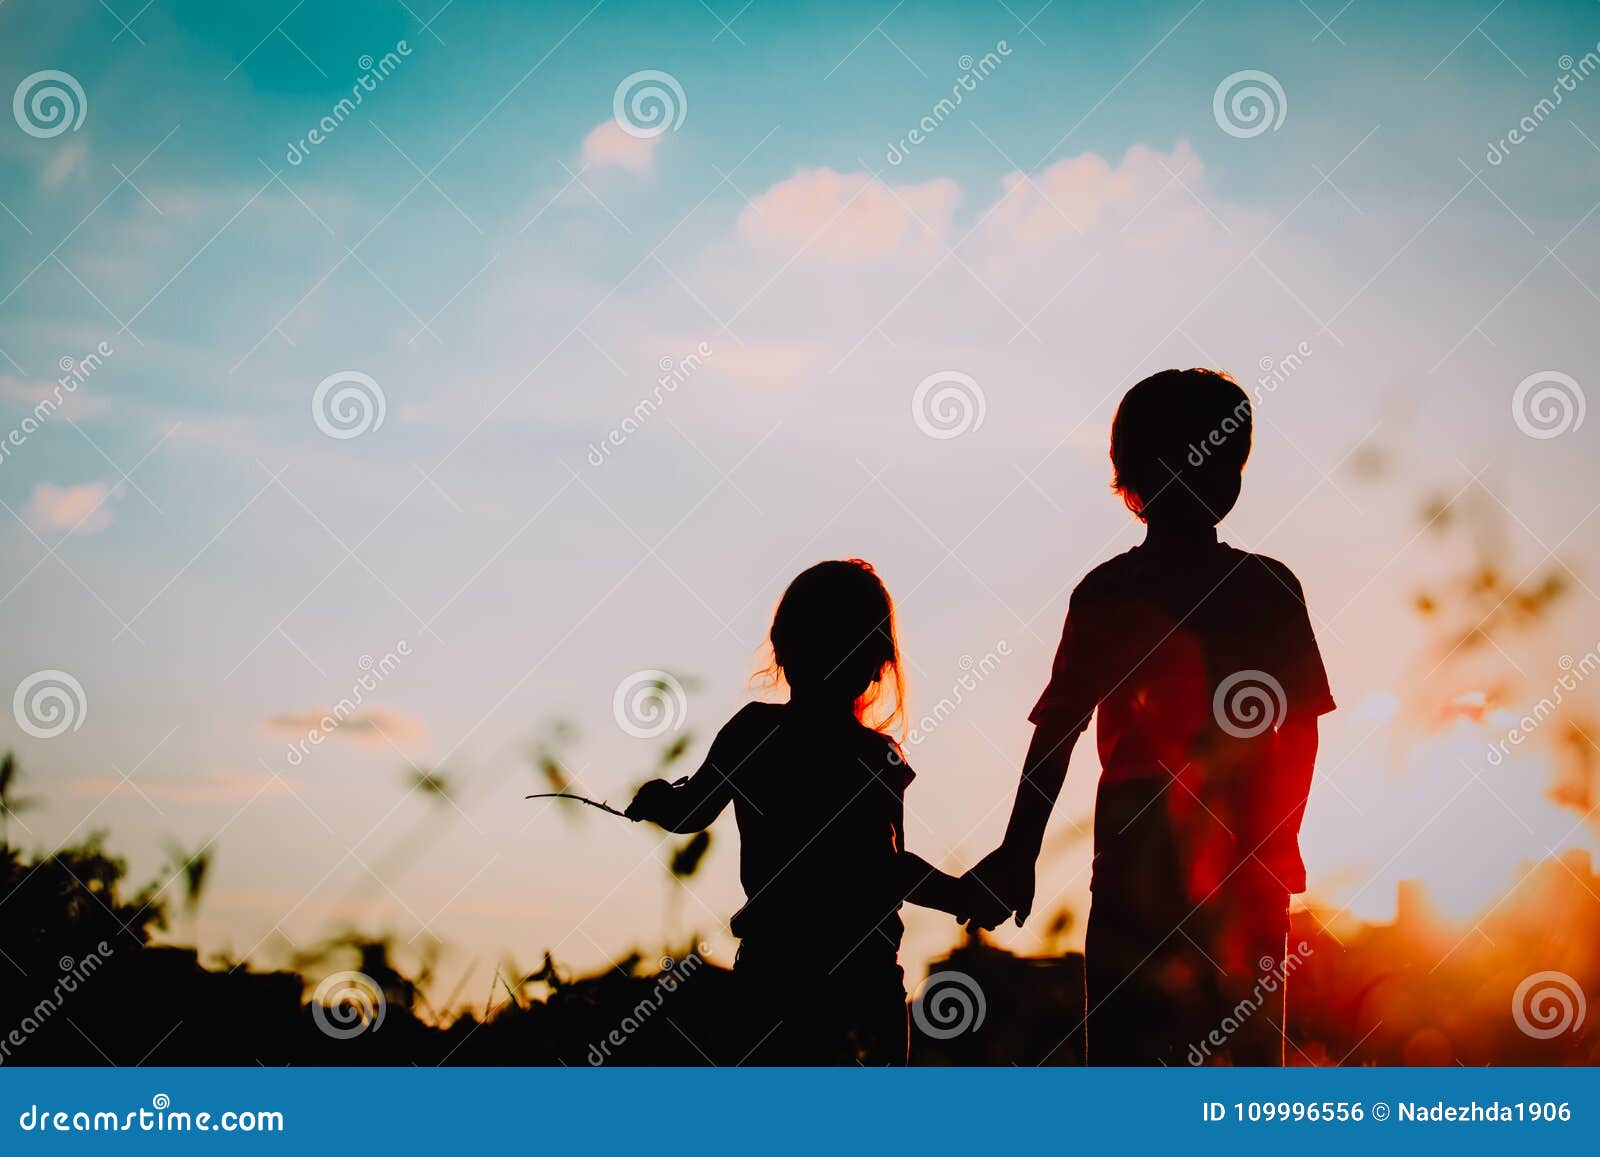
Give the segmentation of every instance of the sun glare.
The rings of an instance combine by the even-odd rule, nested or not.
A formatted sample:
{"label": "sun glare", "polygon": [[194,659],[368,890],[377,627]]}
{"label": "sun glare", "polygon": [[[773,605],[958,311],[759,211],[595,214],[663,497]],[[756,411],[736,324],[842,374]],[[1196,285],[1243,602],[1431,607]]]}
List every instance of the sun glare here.
{"label": "sun glare", "polygon": [[1557,773],[1547,749],[1531,745],[1494,766],[1485,759],[1494,729],[1460,716],[1439,732],[1415,741],[1398,767],[1372,762],[1335,771],[1322,783],[1308,813],[1304,837],[1310,862],[1323,868],[1312,882],[1314,898],[1359,919],[1378,922],[1394,919],[1397,891],[1402,881],[1417,881],[1438,916],[1469,925],[1497,907],[1537,862],[1577,849],[1600,859],[1600,838],[1577,811],[1551,798]]}

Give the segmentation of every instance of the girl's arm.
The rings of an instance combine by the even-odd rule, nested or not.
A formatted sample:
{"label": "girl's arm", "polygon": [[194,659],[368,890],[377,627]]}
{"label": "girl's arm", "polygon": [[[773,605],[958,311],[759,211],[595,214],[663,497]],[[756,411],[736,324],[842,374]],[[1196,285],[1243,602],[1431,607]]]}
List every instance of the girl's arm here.
{"label": "girl's arm", "polygon": [[770,729],[751,735],[758,728],[757,713],[761,705],[752,703],[739,712],[718,734],[701,766],[693,775],[672,783],[659,779],[643,783],[625,811],[627,817],[636,821],[646,820],[675,833],[697,832],[711,825],[733,797],[735,773],[759,743],[770,736]]}
{"label": "girl's arm", "polygon": [[[965,881],[935,868],[920,856],[905,849],[903,786],[896,795],[891,823],[893,831],[895,866],[899,893],[907,902],[957,915],[971,911],[977,902],[972,889]],[[902,764],[904,757],[897,757]]]}
{"label": "girl's arm", "polygon": [[629,819],[649,821],[671,832],[680,833],[698,832],[713,823],[732,797],[731,781],[709,760],[692,776],[673,782],[657,779],[643,783],[624,813]]}
{"label": "girl's arm", "polygon": [[976,898],[971,894],[972,890],[963,880],[935,868],[915,853],[901,851],[897,855],[904,885],[905,898],[908,902],[956,915],[972,910]]}

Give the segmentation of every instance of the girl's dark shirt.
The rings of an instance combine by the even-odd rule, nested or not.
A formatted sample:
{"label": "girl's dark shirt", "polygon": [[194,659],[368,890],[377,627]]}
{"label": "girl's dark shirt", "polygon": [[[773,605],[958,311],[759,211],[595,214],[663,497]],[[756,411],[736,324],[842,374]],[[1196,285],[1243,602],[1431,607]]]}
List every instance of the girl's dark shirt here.
{"label": "girl's dark shirt", "polygon": [[840,714],[819,714],[794,705],[751,702],[720,730],[701,769],[678,790],[689,802],[692,828],[706,826],[732,801],[740,837],[740,876],[747,900],[731,920],[731,929],[748,947],[825,954],[856,967],[895,963],[904,929],[898,912],[907,890],[904,844],[904,791],[914,776],[893,740]]}

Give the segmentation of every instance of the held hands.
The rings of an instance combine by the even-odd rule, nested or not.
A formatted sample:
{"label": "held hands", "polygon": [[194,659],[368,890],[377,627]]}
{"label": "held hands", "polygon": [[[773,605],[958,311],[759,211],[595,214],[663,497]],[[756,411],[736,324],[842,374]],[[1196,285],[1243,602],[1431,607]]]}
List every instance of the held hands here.
{"label": "held hands", "polygon": [[966,873],[960,880],[968,892],[969,909],[957,913],[957,920],[971,930],[995,928],[1014,913],[1017,926],[1021,927],[1031,911],[1035,887],[1035,865],[1033,855],[1015,852],[1003,844]]}

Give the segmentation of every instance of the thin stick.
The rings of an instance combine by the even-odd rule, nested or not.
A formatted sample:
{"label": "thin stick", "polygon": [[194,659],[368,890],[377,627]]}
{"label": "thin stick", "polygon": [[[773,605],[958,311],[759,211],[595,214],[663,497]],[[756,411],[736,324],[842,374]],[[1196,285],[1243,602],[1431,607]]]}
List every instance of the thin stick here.
{"label": "thin stick", "polygon": [[596,801],[574,793],[557,792],[553,793],[539,793],[525,796],[526,799],[549,798],[572,800],[622,818],[628,818],[625,813],[609,806],[608,804],[602,801]]}

